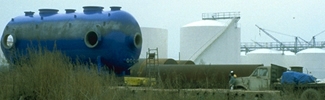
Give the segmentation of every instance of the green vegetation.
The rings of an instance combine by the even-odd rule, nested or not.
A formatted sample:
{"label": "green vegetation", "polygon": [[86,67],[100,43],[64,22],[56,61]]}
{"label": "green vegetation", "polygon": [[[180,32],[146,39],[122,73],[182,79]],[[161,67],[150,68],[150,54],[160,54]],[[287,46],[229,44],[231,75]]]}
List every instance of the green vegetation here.
{"label": "green vegetation", "polygon": [[[116,87],[121,85],[122,79],[109,74],[100,74],[98,73],[95,65],[91,64],[86,65],[77,61],[73,61],[77,63],[71,63],[71,60],[57,51],[53,52],[50,52],[46,50],[41,50],[37,52],[29,52],[29,58],[25,57],[19,57],[22,58],[16,61],[15,65],[11,65],[7,72],[4,68],[0,73],[0,99],[3,100],[75,100],[145,100],[194,100],[192,99],[207,100],[213,99],[222,100],[228,100],[231,96],[235,96],[238,94],[228,94],[224,91],[218,91],[215,89],[211,89],[208,91],[188,91],[184,90],[180,91],[179,87],[183,86],[181,85],[178,80],[170,80],[166,79],[166,82],[162,82],[168,87],[154,87],[157,88],[169,88],[169,90],[152,90],[151,88],[129,87]],[[288,94],[289,97],[272,97],[274,98],[295,99],[297,96]],[[195,85],[189,83],[185,85]]]}

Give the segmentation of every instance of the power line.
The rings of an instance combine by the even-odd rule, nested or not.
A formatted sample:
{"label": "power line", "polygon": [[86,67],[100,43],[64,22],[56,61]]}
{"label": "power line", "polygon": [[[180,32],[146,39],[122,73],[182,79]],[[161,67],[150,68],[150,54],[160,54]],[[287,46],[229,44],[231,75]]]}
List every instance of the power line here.
{"label": "power line", "polygon": [[[298,36],[292,35],[287,34],[275,31],[267,29],[263,29],[277,34],[279,34],[291,37],[296,37],[304,41],[304,42],[309,44],[311,41],[309,42]],[[324,33],[325,31],[325,30],[323,31]]]}
{"label": "power line", "polygon": [[313,36],[315,36],[319,35],[325,32],[325,30],[324,30],[319,33]]}
{"label": "power line", "polygon": [[[298,37],[296,36],[287,34],[275,31],[263,28],[264,30],[272,32],[278,34],[287,36],[292,37]],[[324,31],[325,31],[325,30],[324,29]]]}

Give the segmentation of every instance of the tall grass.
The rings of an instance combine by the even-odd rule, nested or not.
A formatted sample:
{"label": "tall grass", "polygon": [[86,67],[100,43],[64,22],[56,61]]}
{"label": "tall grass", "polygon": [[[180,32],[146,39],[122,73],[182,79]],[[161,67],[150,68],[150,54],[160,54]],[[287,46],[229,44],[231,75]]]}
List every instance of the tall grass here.
{"label": "tall grass", "polygon": [[51,52],[46,50],[40,50],[37,52],[29,52],[28,55],[30,56],[23,56],[15,62],[15,64],[10,66],[10,71],[0,73],[0,99],[106,99],[110,97],[106,95],[112,91],[105,91],[106,87],[112,84],[116,84],[115,81],[114,75],[99,75],[96,70],[96,66],[89,64],[88,65],[76,62],[77,63],[71,63],[71,60],[67,57],[63,55],[58,51]]}

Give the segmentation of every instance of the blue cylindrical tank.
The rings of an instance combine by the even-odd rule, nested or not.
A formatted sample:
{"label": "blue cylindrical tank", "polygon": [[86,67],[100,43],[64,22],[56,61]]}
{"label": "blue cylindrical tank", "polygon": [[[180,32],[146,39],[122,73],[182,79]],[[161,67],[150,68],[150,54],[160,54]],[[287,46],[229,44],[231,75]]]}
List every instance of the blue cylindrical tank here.
{"label": "blue cylindrical tank", "polygon": [[12,18],[10,22],[6,26],[3,33],[1,44],[2,50],[6,58],[9,62],[13,62],[14,54],[18,52],[23,54],[27,54],[27,48],[40,46],[49,50],[55,49],[60,51],[73,59],[77,58],[85,62],[90,62],[96,63],[100,66],[105,65],[112,69],[118,74],[128,74],[128,68],[138,61],[142,44],[142,37],[139,25],[138,23],[132,15],[119,9],[122,7],[110,7],[111,11],[103,11],[104,7],[96,6],[83,6],[83,12],[78,13],[73,9],[65,9],[66,13],[58,13],[58,9],[39,9],[38,15],[31,11],[26,11],[25,15]]}

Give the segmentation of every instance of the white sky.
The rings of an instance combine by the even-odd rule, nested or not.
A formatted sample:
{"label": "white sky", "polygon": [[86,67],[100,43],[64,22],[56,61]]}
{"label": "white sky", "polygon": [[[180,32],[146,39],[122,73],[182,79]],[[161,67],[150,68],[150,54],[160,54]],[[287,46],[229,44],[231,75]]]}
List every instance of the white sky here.
{"label": "white sky", "polygon": [[[201,20],[201,14],[208,12],[224,12],[241,11],[241,18],[239,22],[241,29],[241,41],[246,42],[251,42],[251,40],[258,41],[256,42],[274,41],[263,33],[259,34],[259,30],[254,26],[256,24],[263,28],[291,35],[299,36],[308,41],[315,35],[325,29],[325,0],[173,0],[97,0],[0,0],[0,8],[2,13],[0,17],[0,30],[2,35],[4,27],[11,18],[24,14],[23,11],[33,11],[37,13],[39,8],[52,8],[59,9],[60,13],[64,13],[64,9],[69,8],[77,9],[77,12],[82,12],[82,7],[91,5],[94,6],[101,6],[105,7],[105,10],[110,10],[109,7],[113,5],[118,5],[122,7],[122,10],[129,12],[134,16],[142,27],[150,27],[163,28],[168,30],[169,45],[168,48],[168,56],[172,58],[178,58],[179,46],[179,38],[180,28],[184,25],[192,22]],[[294,38],[269,32],[280,41],[294,41]],[[316,41],[325,41],[325,33],[316,37]]]}

